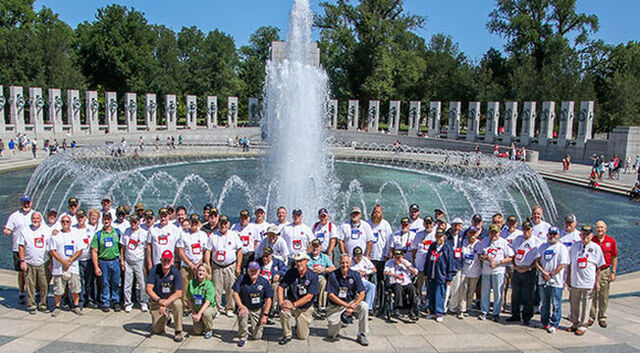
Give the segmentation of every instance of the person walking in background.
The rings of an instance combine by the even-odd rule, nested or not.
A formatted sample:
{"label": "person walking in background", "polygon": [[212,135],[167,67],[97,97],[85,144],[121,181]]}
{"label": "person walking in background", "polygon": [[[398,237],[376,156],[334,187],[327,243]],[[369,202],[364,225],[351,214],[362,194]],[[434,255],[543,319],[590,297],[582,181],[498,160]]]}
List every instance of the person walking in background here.
{"label": "person walking in background", "polygon": [[0,137],[0,157],[2,157],[4,149],[5,149],[5,146],[4,142]]}
{"label": "person walking in background", "polygon": [[568,152],[567,154],[563,160],[562,159],[563,168],[563,172],[565,172],[569,171],[571,163],[571,156]]}
{"label": "person walking in background", "polygon": [[8,144],[9,149],[14,156],[15,154],[15,147],[16,149],[15,142],[12,140],[14,139],[11,139]]}

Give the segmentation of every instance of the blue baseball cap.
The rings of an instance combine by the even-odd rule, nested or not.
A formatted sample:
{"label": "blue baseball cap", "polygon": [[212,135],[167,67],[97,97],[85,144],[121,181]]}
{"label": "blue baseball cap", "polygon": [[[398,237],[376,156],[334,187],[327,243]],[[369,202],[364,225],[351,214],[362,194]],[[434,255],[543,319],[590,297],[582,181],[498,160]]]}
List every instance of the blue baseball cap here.
{"label": "blue baseball cap", "polygon": [[257,261],[253,261],[248,264],[248,270],[254,270],[252,269],[260,270],[260,266]]}
{"label": "blue baseball cap", "polygon": [[548,233],[551,234],[551,233],[555,234],[559,234],[559,230],[558,227],[552,226],[554,227],[549,228],[549,229]]}
{"label": "blue baseball cap", "polygon": [[23,197],[22,195],[21,201],[22,203],[26,202],[30,202],[32,201],[31,197],[27,196],[28,195],[24,195]]}

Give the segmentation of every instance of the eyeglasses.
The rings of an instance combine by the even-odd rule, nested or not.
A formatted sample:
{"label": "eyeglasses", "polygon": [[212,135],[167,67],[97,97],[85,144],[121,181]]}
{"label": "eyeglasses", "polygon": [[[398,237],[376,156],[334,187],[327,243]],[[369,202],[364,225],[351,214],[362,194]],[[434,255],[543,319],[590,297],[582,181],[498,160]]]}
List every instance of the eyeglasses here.
{"label": "eyeglasses", "polygon": [[61,223],[72,223],[68,220],[61,220]]}

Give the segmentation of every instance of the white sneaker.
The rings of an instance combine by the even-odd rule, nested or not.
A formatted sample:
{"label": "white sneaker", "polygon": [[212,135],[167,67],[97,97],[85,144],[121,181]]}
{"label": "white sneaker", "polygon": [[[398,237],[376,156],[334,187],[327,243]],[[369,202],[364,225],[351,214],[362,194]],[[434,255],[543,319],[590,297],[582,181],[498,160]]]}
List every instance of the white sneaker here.
{"label": "white sneaker", "polygon": [[230,318],[233,318],[235,315],[233,311],[232,310],[228,310],[226,313],[226,316]]}
{"label": "white sneaker", "polygon": [[557,332],[557,331],[556,327],[552,326],[548,328],[547,331],[548,333],[553,334]]}
{"label": "white sneaker", "polygon": [[214,319],[219,317],[220,315],[220,311],[216,311],[215,316],[214,314]]}
{"label": "white sneaker", "polygon": [[125,305],[124,310],[124,312],[129,313],[132,311],[132,306],[133,308],[132,304],[127,304],[129,305]]}
{"label": "white sneaker", "polygon": [[428,314],[430,315],[427,315],[426,319],[435,319],[436,317],[436,315],[432,314]]}
{"label": "white sneaker", "polygon": [[437,316],[435,319],[436,322],[441,322],[443,321],[443,317],[441,316]]}
{"label": "white sneaker", "polygon": [[149,311],[148,306],[148,304],[146,303],[142,303],[141,306],[141,311],[143,312],[147,312]]}

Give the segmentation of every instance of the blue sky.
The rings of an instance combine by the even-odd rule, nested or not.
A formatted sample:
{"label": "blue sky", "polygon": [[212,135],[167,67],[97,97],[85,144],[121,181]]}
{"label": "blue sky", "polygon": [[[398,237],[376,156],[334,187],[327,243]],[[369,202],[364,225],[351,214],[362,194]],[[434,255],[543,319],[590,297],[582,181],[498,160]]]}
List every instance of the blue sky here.
{"label": "blue sky", "polygon": [[[201,1],[185,0],[180,1],[170,0],[81,0],[36,0],[35,9],[45,6],[49,7],[59,14],[60,18],[75,28],[77,24],[87,20],[94,20],[97,9],[113,3],[117,3],[144,12],[149,22],[168,26],[177,32],[184,26],[196,26],[206,32],[217,28],[233,36],[238,45],[246,44],[250,35],[260,26],[269,25],[280,27],[284,36],[286,32],[288,13],[293,0],[205,0]],[[478,59],[491,47],[502,49],[503,40],[487,31],[485,26],[490,12],[495,4],[495,0],[405,0],[405,8],[412,13],[423,16],[427,19],[425,27],[417,33],[427,39],[435,33],[444,33],[452,36],[454,40],[459,43],[460,49],[473,59]],[[596,14],[600,20],[600,30],[594,37],[615,44],[640,39],[640,24],[635,16],[640,12],[640,0],[578,0],[578,11]],[[310,0],[313,8],[318,11],[320,0]]]}

